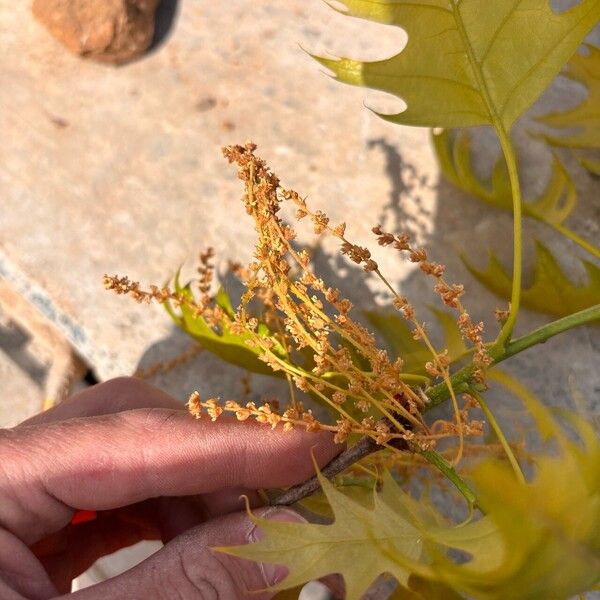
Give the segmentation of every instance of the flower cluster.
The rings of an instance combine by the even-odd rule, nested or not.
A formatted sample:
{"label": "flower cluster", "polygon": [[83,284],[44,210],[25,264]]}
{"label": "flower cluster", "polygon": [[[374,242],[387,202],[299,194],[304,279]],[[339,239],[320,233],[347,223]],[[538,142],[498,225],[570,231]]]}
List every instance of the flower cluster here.
{"label": "flower cluster", "polygon": [[[252,262],[245,266],[235,265],[231,267],[246,287],[234,314],[225,314],[209,294],[214,274],[212,249],[200,255],[198,298],[186,287],[184,292],[152,286],[148,292],[126,278],[105,277],[105,286],[121,294],[128,293],[140,302],[156,301],[176,306],[185,305],[215,329],[226,325],[230,333],[244,336],[245,341],[273,371],[283,372],[290,385],[290,405],[281,413],[271,402],[258,406],[251,402],[240,404],[230,400],[221,405],[215,398],[203,401],[193,393],[188,402],[189,410],[198,418],[203,410],[213,421],[225,413],[233,414],[239,420],[254,419],[275,428],[280,422],[285,430],[300,426],[310,430],[326,429],[335,433],[336,442],[344,442],[350,434],[367,435],[381,445],[393,447],[400,439],[406,448],[429,449],[442,437],[458,436],[462,445],[463,435],[479,435],[481,427],[469,419],[467,412],[459,410],[449,378],[450,361],[447,351],[437,351],[431,343],[424,325],[417,320],[415,309],[406,298],[397,293],[381,273],[369,250],[346,239],[345,223],[332,225],[325,212],[312,210],[298,193],[281,187],[279,179],[255,153],[254,144],[224,148],[224,156],[238,167],[238,175],[244,184],[243,202],[247,213],[254,221],[257,239]],[[309,254],[295,245],[296,231],[278,215],[284,202],[293,205],[297,219],[309,218],[316,234],[326,233],[340,239],[342,253],[366,271],[380,278],[394,295],[393,305],[414,327],[414,337],[424,341],[432,357],[424,367],[431,378],[440,378],[447,382],[455,404],[455,422],[429,427],[422,416],[428,403],[427,390],[420,386],[429,382],[428,377],[417,377],[404,373],[402,357],[390,357],[385,349],[378,347],[374,334],[352,316],[352,302],[312,272]],[[473,324],[460,299],[464,291],[462,285],[448,284],[443,278],[445,266],[428,260],[426,249],[412,247],[408,234],[394,235],[377,226],[373,230],[379,244],[402,252],[425,273],[436,279],[435,289],[445,304],[458,311],[457,323],[463,336],[473,344],[476,363],[482,381],[488,361],[486,347],[482,340],[482,324]],[[296,399],[297,389],[331,408],[338,416],[335,424],[322,423]],[[251,304],[262,307],[261,314],[251,309]]]}

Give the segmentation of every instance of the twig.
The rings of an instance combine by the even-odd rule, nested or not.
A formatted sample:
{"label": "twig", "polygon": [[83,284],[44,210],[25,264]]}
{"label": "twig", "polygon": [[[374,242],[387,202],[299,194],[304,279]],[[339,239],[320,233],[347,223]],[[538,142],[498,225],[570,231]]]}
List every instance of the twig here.
{"label": "twig", "polygon": [[[374,439],[368,436],[364,436],[355,444],[345,450],[332,460],[322,469],[321,474],[328,479],[331,479],[365,457],[384,448],[384,446],[376,443]],[[293,486],[271,501],[271,505],[276,506],[291,505],[308,496],[316,492],[321,487],[318,478],[315,476],[299,485]],[[408,446],[404,440],[398,439],[392,444],[400,449],[406,449]],[[389,425],[389,421],[385,418],[380,421]]]}
{"label": "twig", "polygon": [[[543,326],[536,330],[511,342],[504,347],[493,347],[490,351],[494,365],[532,346],[544,342],[557,334],[577,326],[595,322],[600,319],[600,305],[596,305]],[[321,472],[327,479],[331,479],[364,457],[384,448],[369,437],[365,436],[354,445],[341,453],[323,468]],[[287,490],[270,502],[272,506],[290,505],[317,491],[321,487],[317,477],[313,477],[305,482]],[[468,391],[468,384],[472,377],[472,366],[468,365],[455,373],[450,379],[456,392]],[[446,383],[441,383],[426,390],[430,403],[427,408],[429,409],[439,404],[449,396],[449,391]],[[408,445],[402,440],[397,440],[396,445],[402,449],[407,449]],[[390,426],[388,419],[383,419]]]}

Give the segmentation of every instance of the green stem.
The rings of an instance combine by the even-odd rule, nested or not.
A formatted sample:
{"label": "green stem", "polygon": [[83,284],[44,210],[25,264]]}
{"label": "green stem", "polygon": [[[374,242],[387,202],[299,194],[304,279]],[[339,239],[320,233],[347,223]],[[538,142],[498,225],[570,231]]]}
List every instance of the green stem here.
{"label": "green stem", "polygon": [[445,460],[445,458],[433,450],[424,450],[420,452],[424,458],[442,472],[448,480],[450,480],[467,501],[470,507],[476,506],[476,496],[464,481],[458,474],[452,465]]}
{"label": "green stem", "polygon": [[[588,308],[547,324],[509,343],[503,347],[496,345],[490,348],[490,355],[494,365],[533,346],[544,342],[558,334],[578,326],[600,321],[600,303]],[[452,375],[450,380],[455,392],[467,391],[473,375],[473,365],[467,365]],[[429,409],[441,403],[450,396],[450,391],[444,381],[424,391],[430,400]]]}
{"label": "green stem", "polygon": [[[432,378],[424,375],[409,373],[400,373],[398,377],[401,381],[406,382],[413,385],[422,384],[429,384]],[[322,374],[321,377],[324,379],[328,379],[338,377],[345,377],[342,373],[333,371],[329,371]],[[366,374],[369,375],[373,372],[369,371],[362,371]]]}
{"label": "green stem", "polygon": [[522,200],[515,153],[508,134],[502,125],[496,126],[498,136],[507,165],[511,186],[513,206],[513,265],[512,288],[509,315],[497,338],[496,343],[502,347],[510,339],[517,319],[520,304],[522,269]]}
{"label": "green stem", "polygon": [[515,340],[510,343],[498,359],[494,359],[495,363],[521,352],[532,346],[545,342],[556,335],[575,327],[600,321],[600,303],[592,306],[557,320],[542,326]]}
{"label": "green stem", "polygon": [[484,398],[476,390],[470,389],[469,392],[478,402],[493,431],[496,435],[509,461],[518,480],[524,484],[526,481],[519,464],[502,430],[495,417]]}

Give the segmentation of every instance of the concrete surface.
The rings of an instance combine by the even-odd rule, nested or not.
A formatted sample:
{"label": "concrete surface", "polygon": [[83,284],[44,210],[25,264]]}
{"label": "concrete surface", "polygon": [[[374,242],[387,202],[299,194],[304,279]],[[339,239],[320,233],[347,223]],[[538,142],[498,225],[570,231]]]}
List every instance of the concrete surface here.
{"label": "concrete surface", "polygon": [[[379,107],[391,101],[373,92],[343,86],[327,78],[299,46],[318,52],[331,51],[368,59],[388,57],[404,44],[403,32],[341,17],[317,0],[288,0],[284,2],[237,0],[224,9],[221,2],[165,1],[157,46],[145,58],[119,69],[80,60],[66,52],[30,16],[29,3],[0,0],[0,129],[0,275],[57,325],[102,380],[175,357],[190,344],[158,307],[140,306],[102,290],[103,273],[126,274],[145,283],[162,283],[183,262],[189,266],[199,249],[214,245],[220,262],[249,259],[254,234],[239,202],[240,190],[233,171],[220,156],[220,146],[252,139],[287,186],[295,188],[337,221],[346,220],[351,238],[372,245],[371,226],[380,221],[389,229],[408,229],[430,248],[433,257],[447,263],[451,279],[467,284],[466,301],[475,317],[489,320],[499,301],[473,281],[456,256],[464,248],[481,264],[490,245],[510,265],[510,215],[485,209],[441,180],[425,130],[394,126],[378,119],[362,106],[364,100]],[[515,357],[507,367],[547,402],[570,405],[574,388],[588,401],[584,409],[595,415],[600,407],[599,335],[593,328],[570,332],[538,352]],[[13,403],[0,405],[0,422],[11,426],[37,409],[44,365],[28,371],[18,362],[25,340],[0,332],[0,390]],[[149,379],[182,400],[195,388],[205,395],[239,396],[241,372],[204,353],[175,369]],[[320,272],[365,307],[381,301],[378,287],[336,257],[317,252]],[[576,179],[581,199],[568,225],[595,243],[599,242],[599,182],[579,170]],[[549,174],[549,151],[525,133],[537,127],[528,116],[516,136],[528,155],[522,175],[527,196],[541,191]],[[415,301],[431,301],[428,281],[390,252],[376,249],[375,256],[385,272]],[[530,264],[533,238],[546,240],[575,279],[582,273],[574,257],[583,254],[566,240],[558,239],[544,226],[526,221],[526,265]],[[542,97],[544,108],[574,104],[583,96],[580,88],[560,80]],[[488,171],[496,148],[487,132],[481,130],[475,147],[479,169]],[[256,377],[251,380],[256,393],[278,395],[280,382]],[[523,311],[520,332],[541,324],[548,319]],[[142,558],[138,550],[109,567],[119,569]],[[497,406],[507,403],[501,390],[491,390]],[[300,240],[313,243],[312,235],[301,229]]]}
{"label": "concrete surface", "polygon": [[[140,306],[102,290],[101,279],[104,272],[125,274],[145,282],[162,282],[179,266],[208,244],[215,247],[220,261],[249,258],[253,233],[237,199],[241,193],[232,169],[219,157],[222,144],[253,139],[286,184],[309,196],[315,206],[325,208],[334,221],[347,220],[351,237],[360,242],[372,242],[369,227],[378,220],[393,228],[414,230],[432,249],[432,254],[448,262],[451,275],[469,285],[468,302],[474,312],[488,317],[497,301],[472,282],[454,254],[468,238],[474,257],[492,243],[506,260],[510,254],[510,216],[481,208],[441,181],[425,130],[393,126],[374,117],[361,102],[386,102],[377,94],[340,85],[325,76],[298,44],[317,52],[342,52],[371,59],[390,55],[404,43],[403,32],[341,17],[317,0],[280,3],[240,1],[223,10],[218,3],[181,2],[172,16],[172,28],[151,54],[126,68],[110,68],[68,55],[31,17],[27,4],[0,0],[0,49],[7,59],[0,66],[0,118],[4,134],[0,155],[0,186],[3,191],[3,217],[0,221],[0,274],[55,322],[101,379],[135,371],[149,347],[161,345],[163,360],[173,356],[169,344],[172,328],[160,309]],[[590,374],[595,350],[584,332],[571,336],[576,361],[565,364],[560,353],[554,366],[550,350],[539,367],[560,378],[576,369]],[[530,160],[524,179],[526,189],[541,191],[548,173],[548,150],[525,136],[523,127],[519,139],[527,145]],[[376,255],[384,270],[407,291],[421,294],[429,283],[411,275],[412,267],[398,262],[391,251]],[[597,200],[582,201],[570,223],[583,235],[598,239]],[[561,82],[543,98],[546,107],[577,102],[582,92]],[[360,303],[372,303],[373,286],[351,271],[341,271]],[[581,195],[592,198],[598,183],[580,173]],[[480,143],[478,157],[483,166],[495,150],[494,144]],[[555,245],[567,263],[574,249],[561,239]],[[548,237],[544,226],[528,223],[528,235]],[[553,375],[542,384],[542,391],[556,395]],[[590,398],[596,384],[583,383],[584,391]],[[190,391],[179,386],[172,392],[184,395]],[[300,239],[313,241],[304,231]]]}
{"label": "concrete surface", "polygon": [[[101,281],[103,272],[127,274],[144,282],[163,282],[175,269],[208,244],[216,248],[220,261],[249,258],[253,239],[252,229],[237,200],[240,191],[232,169],[220,158],[220,146],[252,138],[286,183],[309,195],[315,206],[326,208],[334,221],[347,220],[350,235],[359,242],[371,242],[370,226],[377,221],[416,232],[450,266],[453,277],[469,284],[472,310],[487,315],[498,302],[474,284],[451,252],[469,245],[476,254],[493,242],[503,257],[510,255],[505,233],[509,216],[483,209],[440,180],[425,130],[394,126],[381,121],[361,106],[362,101],[386,103],[378,94],[340,85],[326,77],[298,44],[317,52],[333,51],[371,59],[388,56],[404,44],[403,32],[341,17],[317,0],[280,3],[240,1],[223,10],[218,3],[170,2],[171,28],[150,55],[122,69],[86,62],[69,54],[32,19],[27,3],[0,2],[1,50],[9,59],[0,64],[0,120],[4,134],[0,155],[0,187],[3,193],[0,227],[0,274],[56,323],[101,379],[134,371],[148,348],[171,338],[171,326],[160,309],[143,307],[103,291]],[[409,292],[427,285],[389,251],[376,256],[386,271]],[[541,189],[548,171],[548,152],[530,139],[526,140],[534,157],[524,178],[526,187]],[[582,202],[572,220],[575,229],[597,238],[597,202]],[[589,373],[590,340],[578,335],[575,352],[581,360],[549,371],[561,375],[574,368]],[[545,97],[546,105],[577,100],[563,83]],[[485,163],[495,146],[481,144],[481,162]],[[368,285],[359,301],[371,303],[373,286]],[[593,182],[583,174],[580,182],[589,196]],[[535,234],[546,235],[544,227],[531,227]],[[348,277],[354,291],[357,276]],[[595,385],[584,385],[588,397]],[[569,248],[561,239],[555,247]]]}
{"label": "concrete surface", "polygon": [[[152,55],[120,70],[71,57],[32,20],[26,4],[0,6],[1,50],[14,58],[0,67],[0,107],[5,139],[0,154],[0,185],[6,192],[0,229],[0,275],[12,281],[61,327],[102,379],[133,371],[147,345],[167,334],[170,326],[160,311],[138,307],[103,291],[100,278],[104,272],[126,273],[145,282],[161,282],[202,247],[213,244],[221,260],[249,257],[254,236],[236,201],[240,194],[234,172],[219,155],[223,144],[253,139],[289,185],[295,185],[319,201],[337,200],[331,217],[351,221],[364,238],[386,203],[389,183],[384,176],[386,154],[372,144],[378,138],[399,133],[360,108],[363,91],[344,89],[321,74],[317,65],[299,48],[298,43],[320,50],[337,47],[355,28],[317,1],[309,8],[303,3],[238,2],[224,11],[215,3],[182,2],[170,36]],[[406,161],[432,166],[420,175],[436,178],[425,130],[405,131]],[[414,181],[422,189],[423,210],[433,208],[434,189]],[[353,42],[357,49],[377,41],[372,28]],[[398,45],[396,34],[382,53]],[[341,29],[333,35],[332,20],[340,21]],[[366,202],[372,217],[363,219]]]}
{"label": "concrete surface", "polygon": [[12,427],[36,413],[41,409],[43,399],[42,388],[46,371],[45,365],[31,353],[29,347],[30,341],[25,332],[16,328],[8,321],[3,319],[0,312],[0,388],[2,396],[0,403],[0,427]]}

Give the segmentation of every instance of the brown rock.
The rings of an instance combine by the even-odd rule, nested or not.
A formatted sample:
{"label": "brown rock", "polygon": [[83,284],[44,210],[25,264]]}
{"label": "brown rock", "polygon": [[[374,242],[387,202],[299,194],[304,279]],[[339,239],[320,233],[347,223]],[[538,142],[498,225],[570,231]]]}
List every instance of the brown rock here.
{"label": "brown rock", "polygon": [[34,15],[51,33],[55,37],[72,51],[77,54],[98,60],[118,64],[126,62],[142,54],[151,44],[154,31],[154,15],[160,0],[34,0],[32,9]]}

